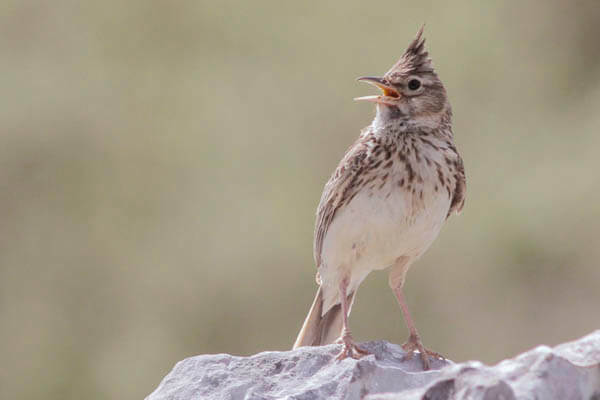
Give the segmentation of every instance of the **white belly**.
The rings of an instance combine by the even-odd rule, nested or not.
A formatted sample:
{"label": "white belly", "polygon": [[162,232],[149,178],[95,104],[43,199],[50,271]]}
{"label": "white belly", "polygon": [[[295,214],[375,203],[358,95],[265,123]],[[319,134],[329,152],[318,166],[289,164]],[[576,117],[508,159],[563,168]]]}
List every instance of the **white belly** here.
{"label": "white belly", "polygon": [[[399,188],[396,181],[392,180],[380,189],[364,190],[357,194],[347,206],[341,208],[335,216],[324,239],[322,253],[322,262],[319,272],[324,292],[324,312],[339,302],[338,283],[346,276],[349,280],[348,293],[355,291],[370,271],[390,267],[400,256],[407,256],[410,264],[427,250],[437,236],[446,217],[450,206],[450,199],[445,190],[422,184],[416,186],[416,193],[409,192],[404,188]],[[419,196],[422,189],[423,195]]]}

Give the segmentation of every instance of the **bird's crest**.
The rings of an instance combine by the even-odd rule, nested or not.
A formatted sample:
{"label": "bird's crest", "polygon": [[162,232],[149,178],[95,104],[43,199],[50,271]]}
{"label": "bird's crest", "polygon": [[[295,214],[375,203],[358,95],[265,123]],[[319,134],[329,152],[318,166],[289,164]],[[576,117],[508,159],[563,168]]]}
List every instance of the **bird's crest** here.
{"label": "bird's crest", "polygon": [[432,63],[425,48],[425,39],[423,35],[424,24],[419,30],[417,34],[397,63],[385,74],[385,77],[392,78],[397,75],[408,75],[424,73],[433,73],[434,71]]}

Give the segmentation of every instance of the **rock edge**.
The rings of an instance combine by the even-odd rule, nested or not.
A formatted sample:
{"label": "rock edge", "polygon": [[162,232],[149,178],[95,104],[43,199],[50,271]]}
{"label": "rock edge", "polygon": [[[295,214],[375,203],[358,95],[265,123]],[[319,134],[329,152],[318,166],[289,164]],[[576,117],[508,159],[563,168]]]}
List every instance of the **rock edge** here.
{"label": "rock edge", "polygon": [[505,360],[493,366],[487,366],[476,360],[458,364],[439,360],[433,362],[431,371],[422,371],[419,359],[403,360],[405,353],[400,346],[383,341],[366,342],[360,345],[373,353],[359,360],[347,359],[337,363],[334,359],[340,346],[304,347],[296,350],[281,352],[263,352],[246,358],[224,354],[196,356],[180,361],[146,400],[232,399],[259,400],[285,399],[289,400],[332,399],[400,400],[517,399],[584,399],[600,400],[600,330],[578,340],[553,347],[539,346],[514,358]]}

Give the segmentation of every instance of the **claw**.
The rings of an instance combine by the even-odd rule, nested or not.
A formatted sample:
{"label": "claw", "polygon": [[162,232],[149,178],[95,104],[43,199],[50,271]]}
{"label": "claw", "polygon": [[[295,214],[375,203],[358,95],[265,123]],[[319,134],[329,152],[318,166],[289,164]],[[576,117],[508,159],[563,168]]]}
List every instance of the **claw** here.
{"label": "claw", "polygon": [[335,358],[338,361],[348,358],[359,359],[365,356],[371,354],[365,350],[354,344],[350,345],[344,344],[342,349]]}
{"label": "claw", "polygon": [[368,351],[362,348],[355,344],[353,339],[349,331],[345,331],[342,335],[336,342],[336,344],[342,344],[342,349],[335,358],[338,361],[348,358],[359,359],[365,356],[370,354]]}
{"label": "claw", "polygon": [[421,341],[419,337],[411,334],[408,341],[401,346],[407,353],[402,360],[404,361],[411,360],[416,350],[418,350],[423,366],[423,370],[430,370],[430,358],[435,358],[445,360],[445,357],[438,353],[427,349],[423,346]]}

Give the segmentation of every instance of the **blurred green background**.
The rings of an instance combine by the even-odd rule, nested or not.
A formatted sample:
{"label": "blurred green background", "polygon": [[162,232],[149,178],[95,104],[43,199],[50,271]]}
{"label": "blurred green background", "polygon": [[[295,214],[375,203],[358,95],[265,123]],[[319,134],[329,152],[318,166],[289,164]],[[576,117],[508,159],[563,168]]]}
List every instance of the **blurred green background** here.
{"label": "blurred green background", "polygon": [[[454,110],[455,139],[465,161],[468,181],[467,201],[462,216],[452,218],[428,253],[410,270],[406,288],[408,301],[426,345],[457,361],[477,359],[492,363],[541,343],[552,345],[581,336],[600,327],[600,160],[600,6],[597,2],[533,1],[529,2],[425,1],[230,2],[176,1],[33,2],[4,0],[0,7],[0,399],[135,399],[149,394],[178,360],[197,354],[225,352],[241,355],[290,348],[316,291],[312,250],[314,215],[323,185],[348,146],[373,116],[373,105],[352,102],[352,97],[374,93],[372,88],[354,82],[356,76],[383,73],[396,61],[423,21],[433,61],[448,90]],[[386,339],[401,344],[407,333],[385,274],[374,273],[361,285],[350,323],[358,340]]]}

